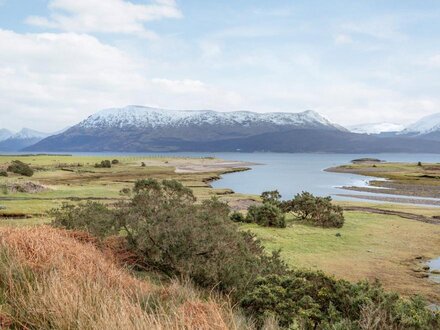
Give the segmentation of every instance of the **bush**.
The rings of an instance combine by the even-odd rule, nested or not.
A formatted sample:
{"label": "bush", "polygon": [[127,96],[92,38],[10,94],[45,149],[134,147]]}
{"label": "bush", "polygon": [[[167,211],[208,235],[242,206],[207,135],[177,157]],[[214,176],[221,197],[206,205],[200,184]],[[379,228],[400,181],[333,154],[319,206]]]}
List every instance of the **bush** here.
{"label": "bush", "polygon": [[366,281],[355,284],[329,277],[320,272],[304,271],[294,271],[287,275],[271,275],[259,278],[241,300],[240,304],[245,311],[247,315],[254,317],[260,326],[268,317],[275,317],[284,328],[318,329],[436,329],[440,324],[440,314],[436,315],[427,309],[427,304],[418,298],[407,301],[400,299],[397,294],[386,293],[378,283],[370,284]]}
{"label": "bush", "polygon": [[75,206],[64,203],[60,208],[52,210],[48,213],[53,217],[52,226],[67,229],[84,230],[99,238],[103,238],[118,233],[119,227],[112,211],[107,208],[109,207],[97,202],[87,202],[86,204],[82,204]]}
{"label": "bush", "polygon": [[230,209],[226,204],[215,199],[206,201],[201,204],[195,203],[195,198],[191,190],[174,180],[165,180],[161,182],[153,179],[138,180],[133,189],[133,197],[127,201],[120,201],[112,211],[98,203],[90,203],[74,207],[66,205],[62,208],[51,212],[54,217],[53,225],[69,229],[83,229],[99,237],[103,237],[122,231],[129,247],[138,257],[140,268],[157,270],[169,276],[190,277],[197,285],[210,288],[215,287],[224,292],[233,292],[234,297],[242,295],[249,284],[253,282],[257,276],[274,272],[282,274],[288,270],[285,264],[281,262],[277,253],[267,257],[261,244],[252,234],[239,231],[229,217]]}
{"label": "bush", "polygon": [[114,158],[111,162],[111,164],[115,165],[118,164],[119,164],[119,160],[115,159]]}
{"label": "bush", "polygon": [[285,228],[286,226],[285,215],[280,208],[275,205],[268,203],[258,206],[253,205],[249,207],[246,219],[246,222],[251,223],[256,223],[262,226],[271,227]]}
{"label": "bush", "polygon": [[10,172],[21,175],[30,177],[33,176],[34,172],[30,166],[18,160],[14,160],[16,161],[12,161],[12,164],[8,166],[7,171]]}
{"label": "bush", "polygon": [[95,164],[95,168],[111,168],[111,164],[110,160],[104,160],[102,161],[100,162],[102,163],[97,163]]}
{"label": "bush", "polygon": [[342,208],[332,203],[331,197],[316,197],[312,194],[307,192],[302,192],[301,194],[297,194],[292,200],[282,203],[282,209],[286,212],[292,212],[296,214],[298,218],[316,226],[341,228],[344,223],[344,217]]}
{"label": "bush", "polygon": [[8,173],[5,171],[0,171],[0,177],[8,177]]}
{"label": "bush", "polygon": [[230,215],[230,217],[231,221],[239,223],[245,222],[245,218],[241,212],[236,211],[234,212]]}

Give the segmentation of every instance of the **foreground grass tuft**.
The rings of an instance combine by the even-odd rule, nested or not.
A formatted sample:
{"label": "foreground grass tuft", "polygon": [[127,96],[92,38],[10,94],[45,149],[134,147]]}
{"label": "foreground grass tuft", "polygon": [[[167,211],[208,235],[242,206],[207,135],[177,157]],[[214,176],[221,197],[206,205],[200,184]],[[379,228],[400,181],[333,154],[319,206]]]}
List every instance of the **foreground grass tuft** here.
{"label": "foreground grass tuft", "polygon": [[69,232],[43,226],[35,228],[9,228],[0,230],[0,328],[55,329],[242,329],[251,328],[241,316],[235,314],[227,301],[204,296],[189,285],[173,282],[166,286],[156,286],[148,282],[136,278],[110,260],[92,244],[81,242],[70,236]]}

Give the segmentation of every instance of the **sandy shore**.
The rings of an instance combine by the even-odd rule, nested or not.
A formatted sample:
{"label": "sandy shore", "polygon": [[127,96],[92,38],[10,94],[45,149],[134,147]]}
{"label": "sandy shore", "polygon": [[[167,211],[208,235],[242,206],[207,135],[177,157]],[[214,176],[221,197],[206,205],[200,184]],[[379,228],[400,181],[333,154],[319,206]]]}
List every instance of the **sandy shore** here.
{"label": "sandy shore", "polygon": [[149,159],[142,161],[148,166],[159,166],[174,167],[176,173],[196,173],[219,172],[230,172],[235,169],[238,170],[248,170],[251,166],[260,165],[256,163],[237,161],[228,161],[220,159],[212,158],[168,158],[160,161]]}

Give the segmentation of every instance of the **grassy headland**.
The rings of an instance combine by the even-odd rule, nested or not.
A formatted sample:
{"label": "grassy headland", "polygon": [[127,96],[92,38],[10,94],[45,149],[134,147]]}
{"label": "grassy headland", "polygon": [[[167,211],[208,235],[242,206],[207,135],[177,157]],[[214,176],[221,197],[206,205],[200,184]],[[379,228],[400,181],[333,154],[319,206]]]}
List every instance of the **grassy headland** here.
{"label": "grassy headland", "polygon": [[[50,209],[58,206],[65,202],[78,202],[90,200],[101,201],[110,203],[126,198],[121,192],[125,189],[131,188],[136,180],[145,178],[168,179],[176,179],[193,190],[198,199],[203,200],[214,196],[218,196],[229,201],[234,205],[249,202],[253,197],[234,193],[227,189],[212,189],[209,183],[213,180],[219,179],[222,174],[246,170],[249,164],[241,162],[233,162],[210,158],[137,157],[101,156],[103,157],[58,155],[29,155],[25,156],[0,156],[0,171],[5,170],[12,161],[18,160],[28,164],[37,171],[31,178],[9,173],[9,177],[0,177],[0,224],[27,224],[40,223],[47,220],[46,212]],[[29,182],[34,183],[39,190],[25,189],[12,192],[8,191],[8,186],[14,185],[23,186]],[[118,163],[109,168],[96,168],[95,164],[105,160],[117,159]]]}
{"label": "grassy headland", "polygon": [[383,180],[372,180],[368,183],[373,187],[343,187],[348,190],[393,195],[412,196],[434,198],[440,198],[440,164],[436,163],[406,163],[386,162],[358,161],[351,164],[344,165],[327,169],[328,172],[350,173],[373,177],[381,178]]}

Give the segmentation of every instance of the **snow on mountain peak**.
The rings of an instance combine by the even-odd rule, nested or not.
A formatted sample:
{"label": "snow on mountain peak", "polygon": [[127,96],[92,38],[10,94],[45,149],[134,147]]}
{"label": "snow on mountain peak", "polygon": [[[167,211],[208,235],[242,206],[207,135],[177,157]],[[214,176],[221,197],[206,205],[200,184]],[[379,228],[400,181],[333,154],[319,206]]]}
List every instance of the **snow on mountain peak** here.
{"label": "snow on mountain peak", "polygon": [[402,133],[414,133],[422,135],[422,134],[426,134],[437,131],[440,131],[440,113],[436,113],[425,117],[410,125],[405,128]]}
{"label": "snow on mountain peak", "polygon": [[0,141],[3,141],[7,139],[13,135],[14,133],[6,129],[0,129]]}
{"label": "snow on mountain peak", "polygon": [[400,131],[405,127],[402,125],[391,123],[370,123],[368,124],[362,124],[358,125],[350,126],[348,128],[351,132],[361,134],[377,134],[391,132],[398,132]]}
{"label": "snow on mountain peak", "polygon": [[136,106],[129,106],[122,108],[113,108],[100,111],[80,123],[79,126],[84,128],[133,127],[149,127],[151,128],[173,126],[205,125],[206,124],[213,125],[217,124],[242,125],[247,126],[252,123],[269,123],[277,125],[314,126],[329,126],[335,128],[337,127],[319,114],[311,110],[300,113],[259,113],[246,111],[224,112],[220,112],[209,110],[167,110],[148,107]]}
{"label": "snow on mountain peak", "polygon": [[50,135],[51,134],[36,131],[28,128],[23,128],[22,130],[15,134],[10,137],[12,139],[29,139],[40,138],[44,138]]}

